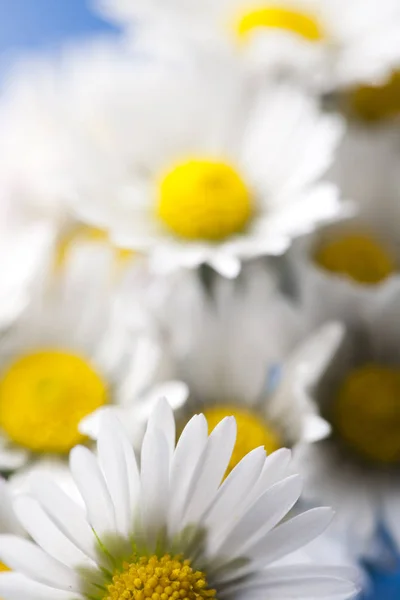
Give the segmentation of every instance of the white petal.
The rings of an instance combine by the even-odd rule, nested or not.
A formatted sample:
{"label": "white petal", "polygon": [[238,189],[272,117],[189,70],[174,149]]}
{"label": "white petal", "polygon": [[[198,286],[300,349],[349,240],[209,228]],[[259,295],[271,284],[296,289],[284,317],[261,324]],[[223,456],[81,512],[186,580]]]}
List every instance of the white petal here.
{"label": "white petal", "polygon": [[277,560],[287,554],[295,551],[315,538],[325,530],[333,518],[333,512],[330,508],[320,507],[305,512],[280,525],[271,531],[262,539],[257,542],[248,551],[255,561],[260,561],[263,565]]}
{"label": "white petal", "polygon": [[288,600],[292,598],[303,598],[308,600],[310,598],[344,599],[352,596],[359,591],[354,583],[343,578],[323,574],[323,568],[318,574],[318,569],[311,570],[309,576],[306,569],[300,574],[296,568],[293,574],[289,565],[281,571],[277,569],[269,569],[253,582],[252,577],[246,582],[241,583],[237,586],[233,585],[221,594],[222,597],[235,597],[237,596],[249,598],[265,598],[266,593],[274,598],[280,598]]}
{"label": "white petal", "polygon": [[239,275],[241,268],[241,262],[236,257],[220,252],[209,259],[208,262],[212,268],[223,276],[229,279],[234,279]]}
{"label": "white petal", "polygon": [[[38,499],[44,499],[44,508],[49,507],[49,514],[54,517],[54,521],[49,517],[37,501],[27,496],[18,497],[15,501],[15,509],[19,519],[27,531],[37,544],[52,556],[61,562],[73,568],[85,564],[90,567],[96,566],[88,557],[96,561],[95,538],[92,531],[87,523],[81,515],[76,518],[77,508],[69,498],[65,496],[52,482],[47,482],[43,477],[43,486],[37,495]],[[39,488],[42,481],[38,480],[36,488]]]}
{"label": "white petal", "polygon": [[158,536],[166,524],[169,490],[169,451],[168,444],[165,437],[162,432],[150,426],[146,432],[142,447],[141,460],[142,506],[143,523],[147,536],[147,542],[152,550],[154,549]]}
{"label": "white petal", "polygon": [[284,448],[282,448],[273,453],[266,458],[263,469],[257,482],[248,498],[248,504],[252,503],[257,498],[267,489],[279,481],[284,479],[288,474],[288,469],[291,459],[291,450]]}
{"label": "white petal", "polygon": [[0,535],[0,555],[2,562],[8,566],[11,570],[17,571],[42,583],[49,585],[58,589],[71,590],[78,592],[80,591],[82,582],[79,576],[73,570],[68,568],[46,553],[38,546],[32,542],[16,536],[8,535]]}
{"label": "white petal", "polygon": [[175,420],[172,408],[166,399],[164,397],[158,401],[157,405],[148,422],[147,431],[154,430],[155,432],[158,430],[164,434],[168,449],[168,464],[171,464],[172,458],[175,448]]}
{"label": "white petal", "polygon": [[171,535],[174,535],[180,527],[182,521],[183,513],[187,503],[187,497],[193,474],[202,455],[207,442],[208,427],[204,415],[194,415],[187,424],[179,438],[172,462],[170,477],[170,488],[172,492],[170,502],[168,517],[168,530]]}
{"label": "white petal", "polygon": [[89,521],[97,535],[101,538],[104,533],[116,533],[114,506],[105,481],[95,457],[88,449],[82,446],[78,446],[73,448],[70,454],[70,466],[73,477],[84,500],[87,509]]}
{"label": "white petal", "polygon": [[233,528],[218,551],[221,555],[225,555],[235,556],[241,552],[245,553],[247,549],[255,544],[261,539],[274,527],[281,521],[294,505],[300,496],[301,490],[301,480],[299,476],[295,475],[275,484],[256,500],[254,504],[248,509],[246,513]]}
{"label": "white petal", "polygon": [[124,536],[129,535],[132,524],[130,506],[129,485],[123,446],[121,440],[126,435],[121,425],[111,412],[101,418],[99,436],[97,446],[99,463],[104,475],[111,498],[113,502],[116,522],[119,533]]}
{"label": "white petal", "polygon": [[183,527],[189,523],[198,521],[212,502],[228,466],[236,440],[236,435],[237,431],[236,422],[233,417],[226,417],[215,427],[209,437],[201,459],[198,464],[194,472],[188,494],[188,502],[181,525]]}
{"label": "white petal", "polygon": [[[244,457],[232,471],[219,489],[214,501],[210,507],[204,519],[204,525],[209,530],[208,542],[209,553],[214,553],[216,545],[220,538],[221,532],[238,518],[241,505],[258,478],[265,462],[265,452],[264,448],[257,448]],[[230,519],[225,518],[229,513]]]}
{"label": "white petal", "polygon": [[83,596],[74,592],[56,589],[34,581],[18,573],[2,573],[0,576],[0,596],[5,600],[21,600],[22,597],[25,600],[83,600]]}

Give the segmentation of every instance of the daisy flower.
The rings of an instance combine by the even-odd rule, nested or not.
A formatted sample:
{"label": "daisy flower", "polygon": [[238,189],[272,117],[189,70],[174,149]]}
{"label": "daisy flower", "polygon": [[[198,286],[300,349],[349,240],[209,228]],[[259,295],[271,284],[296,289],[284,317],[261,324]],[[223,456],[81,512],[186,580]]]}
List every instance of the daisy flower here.
{"label": "daisy flower", "polygon": [[400,196],[399,188],[398,161],[400,154],[400,141],[397,130],[389,126],[370,129],[353,124],[345,137],[330,175],[341,189],[345,198],[351,198],[357,210],[357,215],[350,219],[322,228],[319,232],[304,239],[295,246],[290,254],[303,308],[311,324],[315,326],[329,319],[338,319],[352,325],[369,318],[369,314],[375,307],[391,303],[400,291],[400,241],[397,223],[400,216],[399,204]]}
{"label": "daisy flower", "polygon": [[146,253],[150,256],[153,268],[160,272],[170,271],[178,267],[193,268],[205,263],[229,277],[237,276],[242,259],[269,254],[280,254],[286,250],[293,237],[312,230],[320,222],[332,220],[344,210],[335,187],[319,180],[331,162],[342,131],[342,122],[339,117],[321,113],[316,102],[297,89],[283,85],[267,87],[257,94],[245,74],[227,52],[197,54],[190,64],[185,60],[132,59],[131,53],[93,51],[70,66],[70,95],[77,97],[73,135],[77,134],[75,176],[80,185],[74,210],[78,220],[106,230],[117,245]]}
{"label": "daisy flower", "polygon": [[398,354],[400,331],[398,326],[399,300],[398,296],[390,304],[376,309],[367,326],[350,329],[330,365],[314,390],[313,396],[320,413],[331,425],[332,431],[330,436],[312,445],[301,447],[295,456],[296,468],[301,470],[306,482],[304,494],[305,499],[315,503],[328,502],[337,512],[332,534],[345,545],[355,558],[365,557],[373,549],[380,526],[384,525],[400,549],[400,540],[398,522],[398,501],[400,489],[399,467],[400,453],[400,364]]}
{"label": "daisy flower", "polygon": [[301,487],[297,476],[286,476],[290,452],[283,450],[266,458],[264,450],[260,448],[246,456],[234,472],[221,484],[234,445],[236,431],[234,418],[226,419],[207,437],[207,423],[203,415],[196,415],[183,431],[175,448],[175,425],[172,412],[167,402],[160,402],[150,420],[142,447],[139,468],[133,451],[118,420],[111,418],[102,421],[96,457],[86,448],[78,446],[72,450],[70,460],[71,471],[85,503],[85,512],[48,479],[32,478],[32,495],[18,497],[15,503],[16,513],[36,544],[14,536],[0,535],[0,556],[15,572],[0,574],[0,594],[5,599],[93,599],[187,598],[192,599],[229,598],[289,597],[295,594],[297,598],[348,598],[357,590],[342,568],[308,565],[278,566],[279,559],[307,543],[322,531],[332,518],[330,508],[313,509],[285,522],[280,523],[298,498]]}
{"label": "daisy flower", "polygon": [[[329,431],[327,423],[319,417],[308,400],[307,389],[319,375],[339,343],[342,333],[341,325],[334,323],[328,325],[301,344],[301,315],[277,292],[275,283],[269,273],[258,265],[247,265],[237,281],[227,280],[218,276],[210,292],[205,291],[193,275],[192,285],[198,288],[189,295],[181,286],[176,291],[175,298],[182,296],[174,317],[168,305],[164,306],[165,319],[170,325],[164,327],[164,339],[170,340],[165,349],[174,376],[185,382],[189,389],[188,400],[176,409],[176,419],[181,429],[195,413],[204,412],[211,429],[225,416],[235,415],[238,429],[237,441],[231,457],[230,469],[234,468],[244,455],[258,446],[264,446],[269,453],[284,446],[294,447],[303,443],[310,443],[327,435]],[[127,408],[102,408],[102,412],[115,411],[130,432],[130,437],[136,444],[142,441],[137,437],[140,421],[144,431],[146,419],[146,403],[137,403]],[[80,426],[82,432],[96,436],[90,426],[93,417],[88,416]]]}
{"label": "daisy flower", "polygon": [[225,42],[254,69],[262,69],[274,74],[289,73],[308,85],[318,86],[326,90],[358,83],[383,81],[400,62],[400,51],[398,42],[400,31],[400,10],[397,0],[296,0],[221,0],[217,2],[206,1],[199,4],[194,0],[183,2],[172,0],[165,2],[161,0],[95,0],[95,4],[104,15],[118,23],[134,29],[132,37],[144,28],[152,39],[160,36],[160,30],[172,30],[182,37],[197,39],[209,43],[214,39]]}
{"label": "daisy flower", "polygon": [[[172,402],[186,396],[186,387],[178,382],[161,385],[165,373],[159,345],[155,339],[126,332],[123,319],[116,307],[118,297],[112,252],[106,248],[80,245],[71,250],[63,266],[56,270],[53,265],[43,274],[42,285],[20,317],[2,336],[0,344],[0,470],[19,472],[12,478],[16,486],[17,479],[23,487],[27,474],[33,469],[50,468],[61,476],[67,469],[65,459],[71,447],[88,439],[77,430],[80,420],[100,407],[109,404],[128,405],[144,397],[150,402],[152,394],[165,394]],[[158,382],[153,390],[152,385]]]}

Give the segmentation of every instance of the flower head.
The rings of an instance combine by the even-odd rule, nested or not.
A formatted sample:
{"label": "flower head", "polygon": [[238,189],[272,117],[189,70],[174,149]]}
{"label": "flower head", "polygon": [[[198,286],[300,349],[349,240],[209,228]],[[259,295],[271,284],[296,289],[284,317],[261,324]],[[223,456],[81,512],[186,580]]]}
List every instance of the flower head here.
{"label": "flower head", "polygon": [[350,3],[345,0],[229,0],[222,2],[203,1],[200,5],[194,0],[183,3],[173,0],[138,0],[134,3],[129,0],[96,0],[99,10],[108,17],[129,29],[135,27],[135,39],[144,28],[144,36],[150,36],[153,43],[165,29],[171,37],[170,30],[184,39],[199,40],[203,43],[223,42],[231,47],[250,67],[275,75],[289,74],[309,85],[325,90],[364,82],[373,84],[386,78],[399,61],[398,37],[400,29],[400,11],[396,0],[354,0]]}
{"label": "flower head", "polygon": [[325,508],[313,509],[289,520],[281,522],[298,498],[301,487],[297,476],[287,476],[289,453],[285,449],[266,458],[262,447],[247,455],[221,485],[235,440],[236,429],[234,418],[224,419],[208,437],[204,415],[196,415],[184,429],[175,448],[175,425],[172,411],[166,402],[160,402],[149,422],[140,457],[140,469],[122,426],[112,417],[103,420],[98,443],[98,458],[86,448],[76,447],[71,454],[71,470],[84,502],[86,513],[49,481],[37,479],[32,482],[32,496],[18,497],[14,509],[36,544],[11,536],[0,536],[0,556],[15,572],[0,574],[0,595],[7,600],[23,597],[70,599],[96,598],[100,599],[185,598],[191,599],[256,597],[278,591],[289,596],[296,589],[296,597],[349,597],[357,590],[347,578],[348,572],[339,568],[302,565],[273,564],[312,539],[325,528],[331,517],[331,511]]}

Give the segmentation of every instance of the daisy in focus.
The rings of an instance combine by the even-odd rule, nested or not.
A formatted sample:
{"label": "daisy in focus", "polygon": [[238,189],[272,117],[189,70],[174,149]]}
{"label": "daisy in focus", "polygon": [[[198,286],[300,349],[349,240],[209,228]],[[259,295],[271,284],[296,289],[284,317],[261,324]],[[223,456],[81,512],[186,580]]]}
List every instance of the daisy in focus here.
{"label": "daisy in focus", "polygon": [[[270,453],[282,447],[294,447],[319,440],[329,434],[329,426],[317,413],[308,398],[308,388],[317,380],[339,345],[343,331],[338,323],[329,324],[302,342],[302,315],[277,290],[275,279],[269,271],[256,263],[245,266],[238,279],[231,281],[217,275],[207,292],[194,274],[182,282],[163,309],[164,325],[162,337],[169,342],[164,347],[173,376],[186,383],[189,390],[188,400],[174,409],[178,426],[181,430],[194,414],[201,412],[206,416],[211,431],[222,418],[232,415],[236,418],[238,433],[229,468],[233,469],[246,454],[261,445]],[[139,422],[144,432],[146,421],[145,403],[137,403],[126,407],[105,407],[98,412],[115,412],[130,432],[130,438],[136,445],[141,442]],[[89,417],[80,424],[81,431],[90,435],[92,431],[88,426],[93,417]]]}
{"label": "daisy in focus", "polygon": [[235,419],[224,419],[208,437],[204,415],[196,415],[183,431],[175,448],[175,425],[172,411],[166,402],[160,402],[150,419],[142,447],[139,466],[122,426],[113,417],[102,421],[96,457],[86,448],[78,446],[72,451],[70,459],[71,471],[85,504],[86,513],[49,480],[43,477],[32,478],[32,495],[18,497],[15,502],[16,513],[36,544],[11,535],[0,535],[0,558],[14,570],[0,575],[0,594],[5,600],[55,598],[59,600],[93,598],[117,600],[151,598],[255,598],[271,596],[306,598],[349,598],[357,591],[346,569],[311,565],[279,565],[279,560],[304,545],[323,531],[331,519],[331,509],[317,508],[280,523],[300,495],[301,487],[298,476],[288,476],[289,452],[283,450],[266,457],[261,447],[248,455],[221,485],[235,441]]}
{"label": "daisy in focus", "polygon": [[194,268],[205,263],[229,278],[237,276],[243,259],[269,254],[281,254],[287,249],[293,237],[312,230],[318,223],[333,220],[347,208],[339,201],[337,188],[319,180],[333,160],[333,154],[342,132],[342,122],[337,116],[320,113],[317,102],[290,86],[267,86],[261,92],[255,91],[246,75],[228,53],[201,53],[193,60],[133,59],[129,52],[124,56],[112,49],[108,53],[95,51],[70,64],[70,97],[78,98],[71,135],[76,135],[76,162],[74,172],[79,192],[73,209],[78,220],[106,231],[116,245],[144,253],[150,257],[152,267],[158,272],[168,272],[180,267]]}
{"label": "daisy in focus", "polygon": [[399,295],[370,316],[369,324],[349,330],[341,346],[314,391],[314,398],[321,415],[331,424],[332,432],[329,437],[311,446],[303,446],[295,456],[296,466],[304,476],[306,483],[304,497],[313,503],[327,502],[335,508],[336,516],[332,533],[348,550],[354,557],[360,559],[373,552],[382,524],[400,549],[400,531],[398,521],[398,502],[400,490],[399,466],[400,456],[400,365],[398,349],[400,344],[399,313]]}
{"label": "daisy in focus", "polygon": [[400,140],[397,130],[388,125],[372,128],[368,128],[353,124],[347,132],[330,173],[331,178],[341,188],[344,198],[351,198],[357,210],[357,215],[350,219],[322,228],[319,232],[304,238],[293,249],[290,256],[300,294],[302,307],[313,327],[331,319],[338,319],[352,326],[361,321],[368,321],[370,312],[392,301],[400,292],[400,240],[397,223],[400,217],[400,179],[398,173],[398,162],[400,155]]}
{"label": "daisy in focus", "polygon": [[12,477],[13,483],[23,486],[27,475],[33,469],[50,469],[62,479],[68,470],[65,460],[72,446],[89,441],[77,428],[82,418],[109,404],[129,405],[145,397],[150,404],[152,393],[166,395],[174,405],[175,398],[186,398],[186,387],[178,382],[161,385],[164,371],[160,348],[156,340],[143,334],[127,333],[123,317],[117,309],[118,288],[115,277],[113,252],[105,247],[79,245],[71,249],[62,266],[55,270],[53,264],[43,273],[40,289],[31,298],[29,304],[20,316],[2,336],[0,344],[0,469],[7,472],[17,471]]}
{"label": "daisy in focus", "polygon": [[263,0],[228,0],[216,2],[203,2],[199,5],[195,0],[185,2],[154,0],[95,0],[99,10],[107,17],[134,30],[133,39],[144,29],[154,44],[162,29],[171,29],[184,38],[193,38],[209,43],[216,39],[230,45],[251,67],[279,75],[288,73],[307,85],[328,91],[358,83],[375,83],[384,80],[390,75],[392,68],[400,65],[400,51],[398,41],[400,33],[400,8],[396,0],[287,0],[277,0],[270,2]]}

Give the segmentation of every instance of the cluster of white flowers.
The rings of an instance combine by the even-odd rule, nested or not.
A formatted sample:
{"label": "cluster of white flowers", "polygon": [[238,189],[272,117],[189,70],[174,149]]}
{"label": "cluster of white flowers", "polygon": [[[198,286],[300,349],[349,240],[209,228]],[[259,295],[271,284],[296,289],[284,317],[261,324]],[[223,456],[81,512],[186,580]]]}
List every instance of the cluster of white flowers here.
{"label": "cluster of white flowers", "polygon": [[92,8],[121,27],[120,38],[88,40],[54,57],[31,58],[11,67],[0,100],[0,469],[0,595],[3,600],[192,600],[346,599],[368,583],[360,562],[391,558],[380,537],[382,526],[400,551],[400,68],[400,0],[122,0],[97,0]]}

